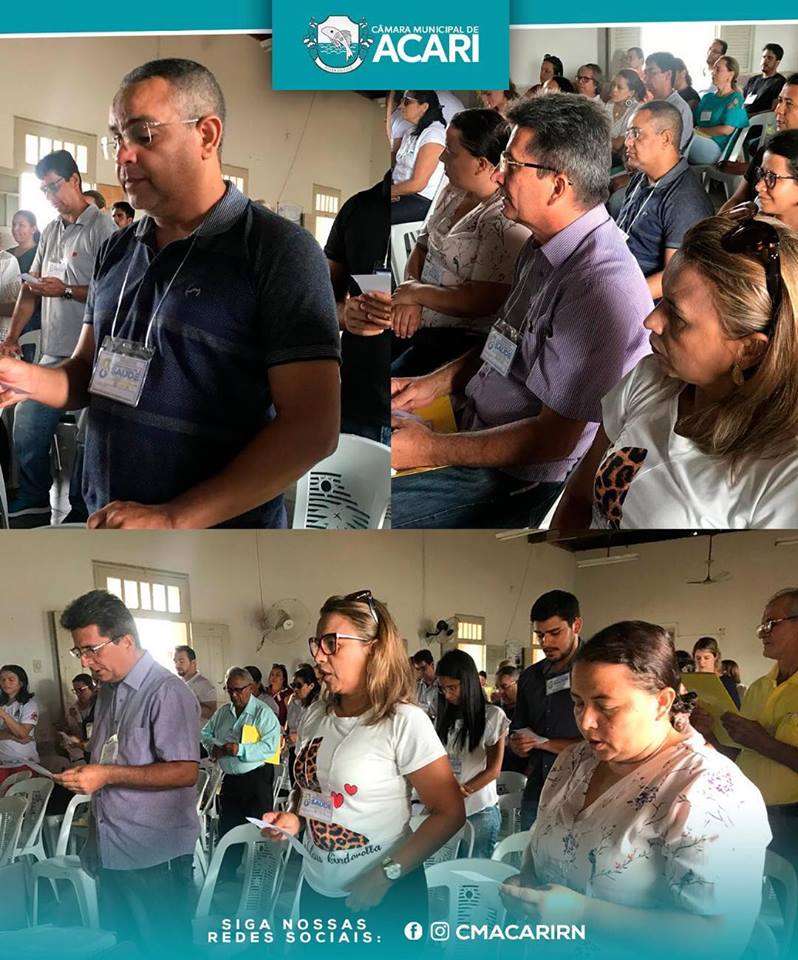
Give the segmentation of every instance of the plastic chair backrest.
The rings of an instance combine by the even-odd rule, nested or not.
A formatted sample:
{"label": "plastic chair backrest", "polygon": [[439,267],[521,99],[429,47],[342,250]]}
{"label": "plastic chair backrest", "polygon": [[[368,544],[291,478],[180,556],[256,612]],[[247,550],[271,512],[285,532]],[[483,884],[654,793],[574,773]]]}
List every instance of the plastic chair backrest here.
{"label": "plastic chair backrest", "polygon": [[424,220],[393,225],[390,232],[391,264],[391,269],[394,280],[397,285],[405,280],[405,268],[416,242],[416,238],[422,227]]}
{"label": "plastic chair backrest", "polygon": [[474,875],[501,882],[518,873],[517,869],[507,864],[491,860],[467,858],[447,861],[435,864],[424,869],[428,888],[444,887],[448,893],[448,920],[453,930],[457,924],[486,923],[490,926],[502,923],[505,913],[496,882],[480,882]]}
{"label": "plastic chair backrest", "polygon": [[337,451],[317,464],[298,480],[292,526],[297,529],[376,529],[384,519],[387,505],[390,501],[390,447],[362,437],[348,434],[340,434]]}
{"label": "plastic chair backrest", "polygon": [[67,854],[69,845],[69,838],[75,816],[79,807],[91,805],[91,797],[87,795],[76,794],[72,798],[69,803],[63,816],[57,840],[55,854],[57,856],[64,856]]}
{"label": "plastic chair backrest", "polygon": [[7,792],[6,797],[22,796],[29,800],[18,845],[18,854],[39,843],[48,801],[53,789],[54,783],[51,779],[44,777],[35,777],[14,784]]}
{"label": "plastic chair backrest", "polygon": [[197,799],[196,804],[197,814],[201,816],[204,808],[207,788],[210,781],[210,772],[206,769],[199,767],[196,788],[196,793]]}
{"label": "plastic chair backrest", "polygon": [[12,774],[6,778],[0,786],[0,797],[5,796],[11,786],[24,780],[32,778],[33,774],[31,770],[25,770]]}
{"label": "plastic chair backrest", "polygon": [[500,811],[509,813],[509,833],[516,833],[516,825],[518,818],[518,813],[521,809],[523,794],[522,789],[498,797],[498,804]]}
{"label": "plastic chair backrest", "polygon": [[34,354],[31,362],[35,364],[38,363],[41,355],[41,348],[42,334],[40,328],[21,335],[18,340],[19,347],[30,345],[34,345]]}
{"label": "plastic chair backrest", "polygon": [[500,796],[524,790],[526,783],[526,776],[522,773],[514,771],[502,771],[497,778],[496,784],[498,796]]}
{"label": "plastic chair backrest", "polygon": [[[462,827],[440,847],[427,857],[424,862],[425,868],[437,863],[453,860],[462,857],[470,857],[473,850],[474,838],[473,826],[466,820]],[[427,818],[429,814],[421,814],[411,817],[409,823],[411,830],[415,832]]]}
{"label": "plastic chair backrest", "polygon": [[788,860],[768,849],[765,856],[764,877],[774,886],[778,886],[781,894],[779,901],[782,906],[784,927],[779,936],[783,938],[782,955],[786,957],[790,952],[798,911],[798,878],[795,870]]}
{"label": "plastic chair backrest", "polygon": [[522,854],[528,847],[531,839],[532,831],[528,830],[512,834],[498,843],[493,852],[491,859],[495,861],[504,862],[513,854]]}
{"label": "plastic chair backrest", "polygon": [[232,845],[245,845],[243,886],[236,916],[269,917],[278,898],[282,881],[287,842],[273,842],[262,837],[257,827],[251,824],[244,824],[229,831],[220,840],[214,851],[202,888],[195,913],[196,918],[208,916],[212,902],[220,868],[226,851]]}
{"label": "plastic chair backrest", "polygon": [[16,852],[24,818],[28,803],[26,798],[22,796],[0,798],[0,867],[10,863]]}

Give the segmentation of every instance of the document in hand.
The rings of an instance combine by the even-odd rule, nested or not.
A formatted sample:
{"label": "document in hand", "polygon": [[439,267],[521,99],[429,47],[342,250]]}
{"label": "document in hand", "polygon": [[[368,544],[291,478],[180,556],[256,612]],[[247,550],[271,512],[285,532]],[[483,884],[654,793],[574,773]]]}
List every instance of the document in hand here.
{"label": "document in hand", "polygon": [[739,712],[729,693],[723,685],[718,675],[711,673],[683,673],[681,679],[687,690],[698,694],[698,705],[713,717],[712,733],[721,745],[739,748],[740,745],[731,738],[720,721],[721,715],[728,712],[738,714]]}

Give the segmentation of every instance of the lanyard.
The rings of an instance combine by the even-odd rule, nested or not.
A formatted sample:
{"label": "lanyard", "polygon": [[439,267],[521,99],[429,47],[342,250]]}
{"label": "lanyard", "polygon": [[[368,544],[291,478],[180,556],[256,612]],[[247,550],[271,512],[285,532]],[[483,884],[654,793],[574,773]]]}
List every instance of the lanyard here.
{"label": "lanyard", "polygon": [[[151,332],[157,316],[176,279],[187,261],[193,250],[199,235],[197,230],[186,253],[169,282],[164,293],[155,307],[148,325],[143,345],[148,347]],[[117,323],[130,272],[133,264],[131,260],[127,267],[112,324],[111,337],[114,338]],[[149,264],[142,278],[143,281],[152,264]]]}
{"label": "lanyard", "polygon": [[117,736],[130,707],[131,702],[135,694],[135,691],[130,694],[123,705],[121,715],[117,722],[116,715],[117,699],[119,684],[118,682],[114,687],[111,709],[111,729],[112,735]]}
{"label": "lanyard", "polygon": [[[626,218],[618,223],[618,227],[628,235],[656,190],[656,184],[654,184],[650,192],[628,226],[625,226]],[[629,201],[634,199],[640,191],[645,181],[645,176],[638,184]]]}

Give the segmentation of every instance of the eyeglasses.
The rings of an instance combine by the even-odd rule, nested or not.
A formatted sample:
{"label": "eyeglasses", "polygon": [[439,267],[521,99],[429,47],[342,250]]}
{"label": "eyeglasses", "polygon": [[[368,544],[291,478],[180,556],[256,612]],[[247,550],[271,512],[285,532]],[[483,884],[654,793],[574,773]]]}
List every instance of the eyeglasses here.
{"label": "eyeglasses", "polygon": [[300,690],[300,689],[306,685],[304,681],[299,681],[291,684],[292,689],[296,691]]}
{"label": "eyeglasses", "polygon": [[505,174],[509,168],[517,169],[518,168],[528,168],[546,170],[551,172],[558,173],[556,169],[549,166],[531,162],[526,162],[518,161],[509,156],[506,151],[501,153],[499,160],[498,169],[499,173]]}
{"label": "eyeglasses", "polygon": [[185,120],[167,121],[136,121],[130,124],[118,133],[102,137],[100,141],[104,159],[108,160],[114,159],[124,144],[130,146],[148,147],[152,142],[154,129],[165,126],[198,123],[201,118],[190,118]]}
{"label": "eyeglasses", "polygon": [[376,625],[379,626],[379,618],[374,603],[374,599],[371,591],[366,589],[351,593],[343,597],[343,601],[362,602],[367,604],[371,615]]}
{"label": "eyeglasses", "polygon": [[413,97],[403,96],[400,102],[403,105],[408,105],[412,103],[418,103],[419,101]]}
{"label": "eyeglasses", "polygon": [[240,694],[247,689],[253,685],[251,684],[246,684],[239,687],[231,687],[229,686],[226,688],[229,695]]}
{"label": "eyeglasses", "polygon": [[53,196],[59,192],[62,183],[66,182],[66,178],[59,176],[57,179],[48,184],[44,184],[40,186],[40,191],[46,196]]}
{"label": "eyeglasses", "polygon": [[339,639],[349,639],[356,640],[363,643],[371,643],[374,641],[364,637],[335,632],[325,634],[319,637],[309,637],[308,644],[311,656],[315,658],[320,651],[328,656],[332,656],[337,652]]}
{"label": "eyeglasses", "polygon": [[759,637],[767,636],[771,634],[774,626],[782,622],[794,620],[798,619],[798,615],[792,615],[786,617],[766,620],[756,628],[756,632]]}
{"label": "eyeglasses", "polygon": [[576,79],[578,83],[589,82],[594,82],[595,78],[591,76],[587,75],[576,75]]}
{"label": "eyeglasses", "polygon": [[753,211],[748,211],[748,218],[721,237],[721,247],[728,252],[754,255],[765,268],[767,289],[772,303],[771,321],[766,332],[771,333],[775,327],[782,300],[782,283],[779,247],[780,243],[778,232],[771,224],[753,218]]}
{"label": "eyeglasses", "polygon": [[111,643],[115,642],[119,637],[110,638],[102,643],[92,646],[74,647],[69,650],[70,654],[77,659],[81,659],[86,658],[91,659],[95,658],[98,652]]}
{"label": "eyeglasses", "polygon": [[772,190],[777,184],[778,180],[798,180],[798,177],[783,175],[779,175],[770,170],[766,170],[760,166],[754,169],[754,177],[756,183],[763,181],[768,190]]}

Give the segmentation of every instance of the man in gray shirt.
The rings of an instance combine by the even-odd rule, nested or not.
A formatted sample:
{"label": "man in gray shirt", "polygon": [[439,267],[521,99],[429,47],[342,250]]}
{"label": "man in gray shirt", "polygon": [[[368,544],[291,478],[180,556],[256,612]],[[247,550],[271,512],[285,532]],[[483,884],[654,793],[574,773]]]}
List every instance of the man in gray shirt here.
{"label": "man in gray shirt", "polygon": [[168,953],[168,945],[184,949],[190,941],[189,925],[193,854],[199,831],[196,802],[199,749],[197,734],[199,722],[199,702],[182,680],[157,663],[140,646],[135,621],[121,600],[97,589],[73,601],[61,615],[61,627],[71,631],[75,645],[72,651],[101,683],[90,744],[90,763],[67,770],[53,779],[74,792],[93,796],[90,838],[80,856],[85,868],[97,878],[101,913],[122,939],[133,939],[147,950]]}
{"label": "man in gray shirt", "polygon": [[680,153],[684,153],[693,135],[694,119],[691,110],[686,102],[674,88],[674,82],[676,71],[676,62],[674,56],[668,52],[654,52],[647,57],[644,73],[644,81],[648,89],[655,99],[664,100],[673,105],[680,113],[682,120],[682,130],[679,145]]}
{"label": "man in gray shirt", "polygon": [[391,485],[394,527],[522,527],[540,522],[568,474],[589,446],[601,420],[601,399],[649,349],[643,321],[654,306],[641,272],[605,207],[610,159],[609,124],[605,110],[586,99],[562,93],[522,100],[508,115],[515,125],[496,177],[505,196],[504,215],[529,227],[533,235],[518,256],[511,291],[482,353],[472,352],[425,377],[395,380],[392,387],[394,411],[411,412],[442,396],[459,394],[459,433],[436,433],[416,417],[398,416],[393,421],[392,458],[395,469],[441,466],[445,469],[399,477]]}
{"label": "man in gray shirt", "polygon": [[[41,189],[60,216],[44,227],[30,273],[40,281],[24,284],[12,316],[9,335],[0,347],[0,355],[20,354],[19,336],[41,302],[41,366],[51,366],[61,364],[73,354],[81,332],[85,304],[97,254],[104,241],[117,232],[114,223],[83,195],[80,171],[72,155],[63,149],[43,157],[36,166],[36,175],[41,181]],[[17,407],[14,423],[14,444],[19,470],[18,495],[8,504],[11,526],[48,525],[50,520],[50,445],[61,415],[60,410],[30,400]],[[72,505],[80,511],[79,500]]]}

